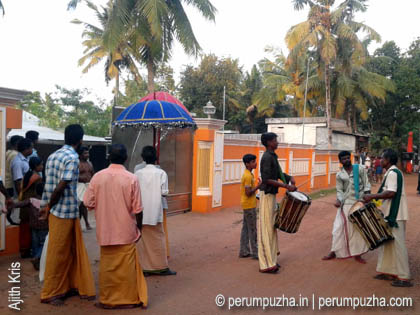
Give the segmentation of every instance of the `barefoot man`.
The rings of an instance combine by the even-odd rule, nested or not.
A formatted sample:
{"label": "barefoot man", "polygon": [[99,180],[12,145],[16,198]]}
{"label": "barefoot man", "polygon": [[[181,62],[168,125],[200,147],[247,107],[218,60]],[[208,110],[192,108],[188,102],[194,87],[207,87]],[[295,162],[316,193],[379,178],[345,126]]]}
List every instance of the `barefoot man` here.
{"label": "barefoot man", "polygon": [[101,171],[94,175],[84,196],[84,203],[88,209],[95,209],[97,239],[100,246],[99,291],[99,302],[95,306],[107,309],[146,307],[148,299],[147,292],[147,286],[143,274],[136,246],[136,242],[140,239],[142,224],[142,205],[139,184],[136,176],[125,169],[124,164],[127,159],[127,151],[125,146],[121,144],[113,144],[110,149],[109,159],[111,164],[108,168]]}
{"label": "barefoot man", "polygon": [[[262,182],[260,189],[260,211],[257,231],[258,247],[259,268],[261,273],[277,273],[280,267],[277,263],[277,256],[279,255],[277,233],[275,226],[274,228],[275,212],[277,207],[276,198],[279,188],[284,188],[290,191],[296,191],[295,181],[293,177],[283,173],[278,161],[278,157],[275,152],[278,146],[277,135],[271,132],[262,134],[261,139],[262,144],[266,147],[266,151],[263,155],[261,160],[260,167]],[[283,182],[278,181],[279,179]]]}
{"label": "barefoot man", "polygon": [[396,166],[398,159],[397,153],[390,149],[384,151],[381,160],[381,165],[386,171],[385,177],[377,194],[364,195],[364,202],[369,202],[374,199],[379,199],[384,200],[381,208],[388,224],[392,229],[392,233],[394,240],[386,243],[379,248],[377,268],[378,275],[373,278],[380,280],[393,280],[391,286],[402,287],[410,287],[414,285],[410,282],[411,277],[409,266],[407,249],[405,243],[406,222],[408,219],[408,210],[404,184],[404,178],[402,173]]}
{"label": "barefoot man", "polygon": [[354,257],[356,261],[364,264],[367,262],[360,256],[364,253],[368,251],[368,246],[359,232],[353,228],[353,224],[348,221],[349,211],[353,204],[362,198],[366,193],[370,193],[371,187],[368,178],[367,170],[363,167],[359,167],[358,164],[352,165],[351,158],[351,153],[347,151],[343,151],[338,154],[339,160],[343,167],[336,176],[337,201],[335,205],[338,209],[336,217],[333,225],[332,238],[332,245],[331,252],[326,256],[322,260],[328,260],[336,258],[347,258]]}

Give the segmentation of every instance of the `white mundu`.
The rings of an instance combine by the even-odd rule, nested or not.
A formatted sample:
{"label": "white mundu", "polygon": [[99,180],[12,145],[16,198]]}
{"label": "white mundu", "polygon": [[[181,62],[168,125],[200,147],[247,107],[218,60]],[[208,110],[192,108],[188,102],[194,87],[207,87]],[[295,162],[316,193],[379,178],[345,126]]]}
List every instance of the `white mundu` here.
{"label": "white mundu", "polygon": [[[394,237],[394,241],[387,242],[379,248],[377,272],[396,276],[401,280],[410,280],[411,278],[408,260],[408,254],[405,242],[406,221],[408,220],[408,210],[404,184],[404,179],[403,181],[402,192],[396,222],[397,220],[398,227],[392,228],[392,233]],[[398,168],[394,165],[389,168],[385,175],[385,182],[383,191],[390,191],[397,192],[398,184],[397,179],[399,178],[394,170]],[[389,215],[392,199],[388,200],[384,200],[381,210],[383,211],[385,217]]]}
{"label": "white mundu", "polygon": [[[331,251],[334,252],[337,258],[346,258],[360,255],[368,251],[368,247],[365,241],[359,231],[353,227],[353,224],[348,219],[349,212],[353,204],[357,202],[354,182],[353,169],[350,174],[343,168],[336,176],[337,199],[341,202],[341,206],[337,211],[336,217],[334,221],[332,235],[332,246]],[[362,198],[365,192],[370,191],[371,187],[368,178],[366,169],[363,167],[358,167],[359,171],[359,199]]]}

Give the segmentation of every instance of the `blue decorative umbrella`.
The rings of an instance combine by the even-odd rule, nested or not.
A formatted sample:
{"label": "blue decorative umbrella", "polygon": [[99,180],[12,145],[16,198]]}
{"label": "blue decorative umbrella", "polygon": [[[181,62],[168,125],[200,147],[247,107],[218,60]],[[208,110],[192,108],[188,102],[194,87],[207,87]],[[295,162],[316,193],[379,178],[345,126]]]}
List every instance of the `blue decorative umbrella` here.
{"label": "blue decorative umbrella", "polygon": [[[153,128],[153,146],[157,149],[158,161],[159,164],[160,136],[161,129],[184,128],[195,128],[196,124],[188,112],[187,112],[179,105],[165,101],[159,100],[147,100],[129,106],[118,116],[113,125],[122,128],[128,127],[147,128]],[[137,144],[140,133],[139,132],[133,151]]]}
{"label": "blue decorative umbrella", "polygon": [[151,128],[149,127],[160,128],[164,127],[171,128],[176,128],[195,127],[196,125],[192,117],[183,108],[176,104],[164,101],[154,100],[148,100],[150,101],[145,101],[134,104],[126,108],[118,117],[114,123],[115,126],[125,127],[132,126],[137,126],[141,128]]}

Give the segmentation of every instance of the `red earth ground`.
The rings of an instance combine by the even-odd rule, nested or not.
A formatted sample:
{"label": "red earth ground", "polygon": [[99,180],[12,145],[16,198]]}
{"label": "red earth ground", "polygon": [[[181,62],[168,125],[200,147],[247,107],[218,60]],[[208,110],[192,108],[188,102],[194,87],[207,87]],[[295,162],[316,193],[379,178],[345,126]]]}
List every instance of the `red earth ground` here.
{"label": "red earth ground", "polygon": [[[7,301],[9,285],[7,281],[8,269],[12,262],[18,261],[22,263],[21,297],[24,301],[21,312],[25,314],[139,314],[211,314],[222,313],[249,314],[264,313],[262,308],[235,307],[228,310],[229,297],[284,297],[291,298],[308,297],[308,307],[269,307],[264,312],[282,312],[286,314],[314,313],[344,314],[353,313],[353,307],[325,307],[319,310],[319,298],[338,297],[370,297],[374,295],[379,298],[412,298],[412,307],[360,307],[355,310],[361,314],[420,314],[420,202],[420,196],[416,195],[417,175],[406,176],[406,187],[410,213],[410,220],[407,226],[407,243],[414,288],[393,288],[388,281],[374,280],[377,257],[377,251],[372,251],[364,255],[368,263],[363,265],[351,259],[343,260],[322,261],[321,258],[329,252],[331,244],[331,230],[336,211],[332,204],[336,198],[333,194],[314,200],[303,221],[297,234],[278,233],[281,254],[278,261],[282,267],[278,274],[262,274],[258,272],[258,261],[250,259],[238,259],[238,253],[242,214],[240,209],[228,209],[209,214],[190,213],[168,217],[168,226],[171,252],[170,267],[178,272],[177,276],[165,277],[148,277],[149,305],[148,309],[119,310],[103,311],[94,307],[94,302],[87,301],[74,297],[67,300],[65,306],[60,308],[39,303],[41,286],[30,262],[16,257],[0,257],[0,314],[10,313]],[[96,281],[98,280],[99,253],[94,230],[83,233]],[[226,296],[226,304],[220,308],[216,306],[215,299],[218,294]],[[93,224],[93,214],[90,218]]]}

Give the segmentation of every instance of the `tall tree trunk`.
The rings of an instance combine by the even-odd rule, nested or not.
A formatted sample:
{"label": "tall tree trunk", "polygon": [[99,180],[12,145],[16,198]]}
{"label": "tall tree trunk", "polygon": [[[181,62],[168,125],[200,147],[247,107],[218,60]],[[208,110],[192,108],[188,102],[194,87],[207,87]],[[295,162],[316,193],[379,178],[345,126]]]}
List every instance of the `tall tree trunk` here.
{"label": "tall tree trunk", "polygon": [[328,149],[331,150],[332,148],[332,136],[331,115],[331,102],[330,87],[329,68],[329,64],[325,63],[325,76],[326,96],[326,109],[327,119],[328,139]]}
{"label": "tall tree trunk", "polygon": [[347,127],[350,127],[351,125],[351,105],[347,106],[346,107],[346,123]]}
{"label": "tall tree trunk", "polygon": [[148,93],[152,93],[155,92],[155,87],[154,83],[155,71],[153,61],[151,57],[149,57],[148,60],[147,64],[148,78]]}
{"label": "tall tree trunk", "polygon": [[353,133],[355,133],[357,129],[357,110],[355,104],[353,104],[352,107],[353,120],[352,123],[352,129]]}
{"label": "tall tree trunk", "polygon": [[114,107],[118,105],[119,91],[119,70],[117,70],[116,82],[114,98]]}

